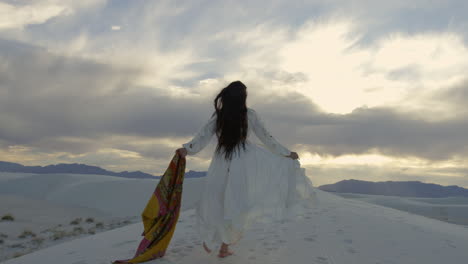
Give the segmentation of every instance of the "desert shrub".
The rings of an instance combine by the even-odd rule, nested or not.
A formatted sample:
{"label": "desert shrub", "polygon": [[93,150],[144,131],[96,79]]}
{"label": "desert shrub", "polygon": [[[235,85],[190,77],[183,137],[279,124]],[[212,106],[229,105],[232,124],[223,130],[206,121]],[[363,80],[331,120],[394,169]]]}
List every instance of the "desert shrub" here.
{"label": "desert shrub", "polygon": [[67,236],[67,233],[65,231],[61,230],[54,230],[54,232],[50,238],[54,240],[62,239],[63,238]]}
{"label": "desert shrub", "polygon": [[13,258],[16,258],[26,254],[27,253],[21,252],[17,252],[13,254]]}
{"label": "desert shrub", "polygon": [[3,233],[0,233],[0,238],[8,238],[8,235]]}
{"label": "desert shrub", "polygon": [[11,248],[24,248],[25,246],[24,245],[20,243],[18,243],[10,245]]}
{"label": "desert shrub", "polygon": [[3,215],[1,219],[3,221],[14,221],[14,219],[13,215],[9,214],[5,214],[7,215]]}
{"label": "desert shrub", "polygon": [[25,230],[17,237],[20,238],[25,238],[29,236],[32,237],[36,237],[36,234],[33,232],[29,230]]}
{"label": "desert shrub", "polygon": [[88,234],[95,234],[96,233],[94,228],[89,228],[88,230]]}
{"label": "desert shrub", "polygon": [[50,228],[46,228],[48,229],[45,229],[39,232],[42,233],[50,232],[53,230]]}
{"label": "desert shrub", "polygon": [[41,237],[36,237],[31,240],[34,244],[38,244],[39,245],[43,243],[45,239]]}
{"label": "desert shrub", "polygon": [[103,228],[104,226],[105,225],[101,222],[97,222],[99,223],[96,223],[95,227],[96,225],[96,228]]}
{"label": "desert shrub", "polygon": [[69,223],[72,225],[78,225],[82,220],[82,218],[77,218],[73,220]]}
{"label": "desert shrub", "polygon": [[73,229],[73,233],[75,234],[79,234],[84,233],[84,229],[81,227],[76,227]]}
{"label": "desert shrub", "polygon": [[91,223],[94,222],[94,218],[87,218],[86,221],[87,223]]}
{"label": "desert shrub", "polygon": [[4,240],[2,239],[0,239],[0,244],[3,244],[4,242]]}

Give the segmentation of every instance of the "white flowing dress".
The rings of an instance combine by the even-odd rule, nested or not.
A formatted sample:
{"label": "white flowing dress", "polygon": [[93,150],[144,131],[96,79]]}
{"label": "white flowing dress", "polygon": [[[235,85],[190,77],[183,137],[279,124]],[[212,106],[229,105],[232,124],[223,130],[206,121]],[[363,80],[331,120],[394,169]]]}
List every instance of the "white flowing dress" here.
{"label": "white flowing dress", "polygon": [[[224,154],[218,154],[214,151],[207,173],[199,202],[196,207],[197,230],[201,238],[210,249],[219,248],[222,242],[233,245],[243,236],[243,231],[255,221],[264,222],[283,220],[292,215],[294,205],[302,204],[306,206],[314,206],[318,202],[311,181],[305,174],[305,169],[300,167],[299,161],[286,157],[292,152],[279,143],[268,131],[257,113],[252,108],[247,108],[248,126],[247,138],[244,151],[241,144],[240,151],[236,148],[230,161],[224,160]],[[187,149],[187,155],[193,155],[199,152],[208,144],[215,133],[216,115],[213,115],[192,140],[181,145]],[[261,147],[250,140],[252,130],[266,148]]]}

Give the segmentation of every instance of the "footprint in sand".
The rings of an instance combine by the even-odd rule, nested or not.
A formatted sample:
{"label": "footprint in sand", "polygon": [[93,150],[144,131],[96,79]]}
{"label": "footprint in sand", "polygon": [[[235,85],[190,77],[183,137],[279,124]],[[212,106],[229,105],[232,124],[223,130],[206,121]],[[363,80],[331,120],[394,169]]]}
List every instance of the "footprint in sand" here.
{"label": "footprint in sand", "polygon": [[128,241],[118,242],[120,243],[115,243],[110,246],[114,247],[112,248],[119,247],[126,244],[134,243],[137,241],[135,240],[126,240]]}
{"label": "footprint in sand", "polygon": [[416,231],[423,232],[424,234],[424,230],[421,228],[417,226],[412,226],[411,228]]}
{"label": "footprint in sand", "polygon": [[327,258],[323,257],[318,257],[316,258],[317,262],[317,263],[324,264],[328,264],[329,262]]}
{"label": "footprint in sand", "polygon": [[452,248],[456,248],[456,245],[452,242],[454,241],[449,240],[445,239],[447,240],[443,240],[448,244],[446,245]]}
{"label": "footprint in sand", "polygon": [[304,238],[304,240],[311,242],[317,241],[316,240],[317,235],[311,235],[309,236]]}
{"label": "footprint in sand", "polygon": [[336,234],[342,234],[345,232],[341,229],[338,229],[336,232]]}
{"label": "footprint in sand", "polygon": [[169,252],[174,253],[178,253],[182,250],[179,248],[173,248],[169,250],[171,251]]}

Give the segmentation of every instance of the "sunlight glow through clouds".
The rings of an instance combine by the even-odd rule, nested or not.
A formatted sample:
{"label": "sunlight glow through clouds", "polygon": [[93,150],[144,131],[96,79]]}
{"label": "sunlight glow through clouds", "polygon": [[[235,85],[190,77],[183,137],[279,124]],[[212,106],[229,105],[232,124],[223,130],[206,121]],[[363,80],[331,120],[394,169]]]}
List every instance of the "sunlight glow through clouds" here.
{"label": "sunlight glow through clouds", "polygon": [[[357,45],[360,36],[350,36],[354,26],[351,21],[342,20],[338,22],[308,23],[298,30],[295,39],[285,44],[279,52],[282,59],[280,67],[291,72],[302,72],[308,76],[309,81],[298,90],[308,96],[326,111],[334,113],[349,113],[355,108],[366,105],[369,107],[387,105],[401,105],[403,99],[416,90],[423,89],[427,92],[434,89],[438,89],[450,86],[461,80],[468,69],[468,50],[463,44],[461,37],[453,33],[422,33],[415,35],[392,34],[367,47]],[[417,97],[410,101],[406,101],[408,108],[417,101]]]}
{"label": "sunlight glow through clouds", "polygon": [[366,166],[374,168],[387,168],[393,170],[401,169],[407,174],[420,174],[424,172],[445,177],[461,177],[465,175],[464,172],[450,171],[452,169],[463,167],[464,162],[455,158],[449,161],[437,162],[432,162],[414,157],[412,158],[401,158],[385,156],[378,154],[373,154],[351,155],[349,154],[336,157],[323,157],[317,154],[313,154],[309,152],[304,151],[301,152],[300,161],[302,165],[327,168],[342,168],[358,166]]}

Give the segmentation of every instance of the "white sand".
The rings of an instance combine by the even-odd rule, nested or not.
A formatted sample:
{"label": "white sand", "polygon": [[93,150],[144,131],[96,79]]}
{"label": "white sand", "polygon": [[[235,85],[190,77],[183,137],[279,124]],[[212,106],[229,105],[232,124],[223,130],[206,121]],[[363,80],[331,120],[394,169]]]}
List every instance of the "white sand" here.
{"label": "white sand", "polygon": [[342,197],[356,199],[367,202],[393,208],[411,213],[425,216],[452,223],[464,225],[468,225],[468,197],[457,197],[435,198],[398,197],[396,196],[370,195],[349,193],[336,193]]}
{"label": "white sand", "polygon": [[[235,255],[222,260],[206,254],[203,250],[194,229],[194,209],[184,210],[165,258],[147,263],[268,263],[309,264],[313,263],[368,264],[408,264],[412,263],[437,264],[464,263],[468,258],[468,229],[462,226],[444,222],[357,200],[347,199],[318,190],[316,191],[321,202],[319,208],[303,209],[296,220],[283,223],[276,223],[267,225],[259,224],[252,227],[237,245],[232,245]],[[141,238],[142,223],[135,223],[124,227],[73,240],[6,261],[5,264],[54,263],[97,264],[109,263],[113,260],[132,257]]]}
{"label": "white sand", "polygon": [[[99,175],[53,174],[0,173],[0,218],[7,214],[13,215],[15,221],[0,221],[0,261],[10,258],[16,255],[28,253],[80,237],[86,236],[140,221],[142,211],[160,179],[130,179],[118,177]],[[186,179],[182,203],[182,209],[192,208],[198,202],[200,185],[205,181],[202,177],[194,179]],[[24,231],[32,231],[36,236],[19,237]],[[83,219],[78,225],[69,224],[76,218]],[[86,218],[92,218],[93,222],[87,223]],[[100,222],[103,227],[95,227]]]}

